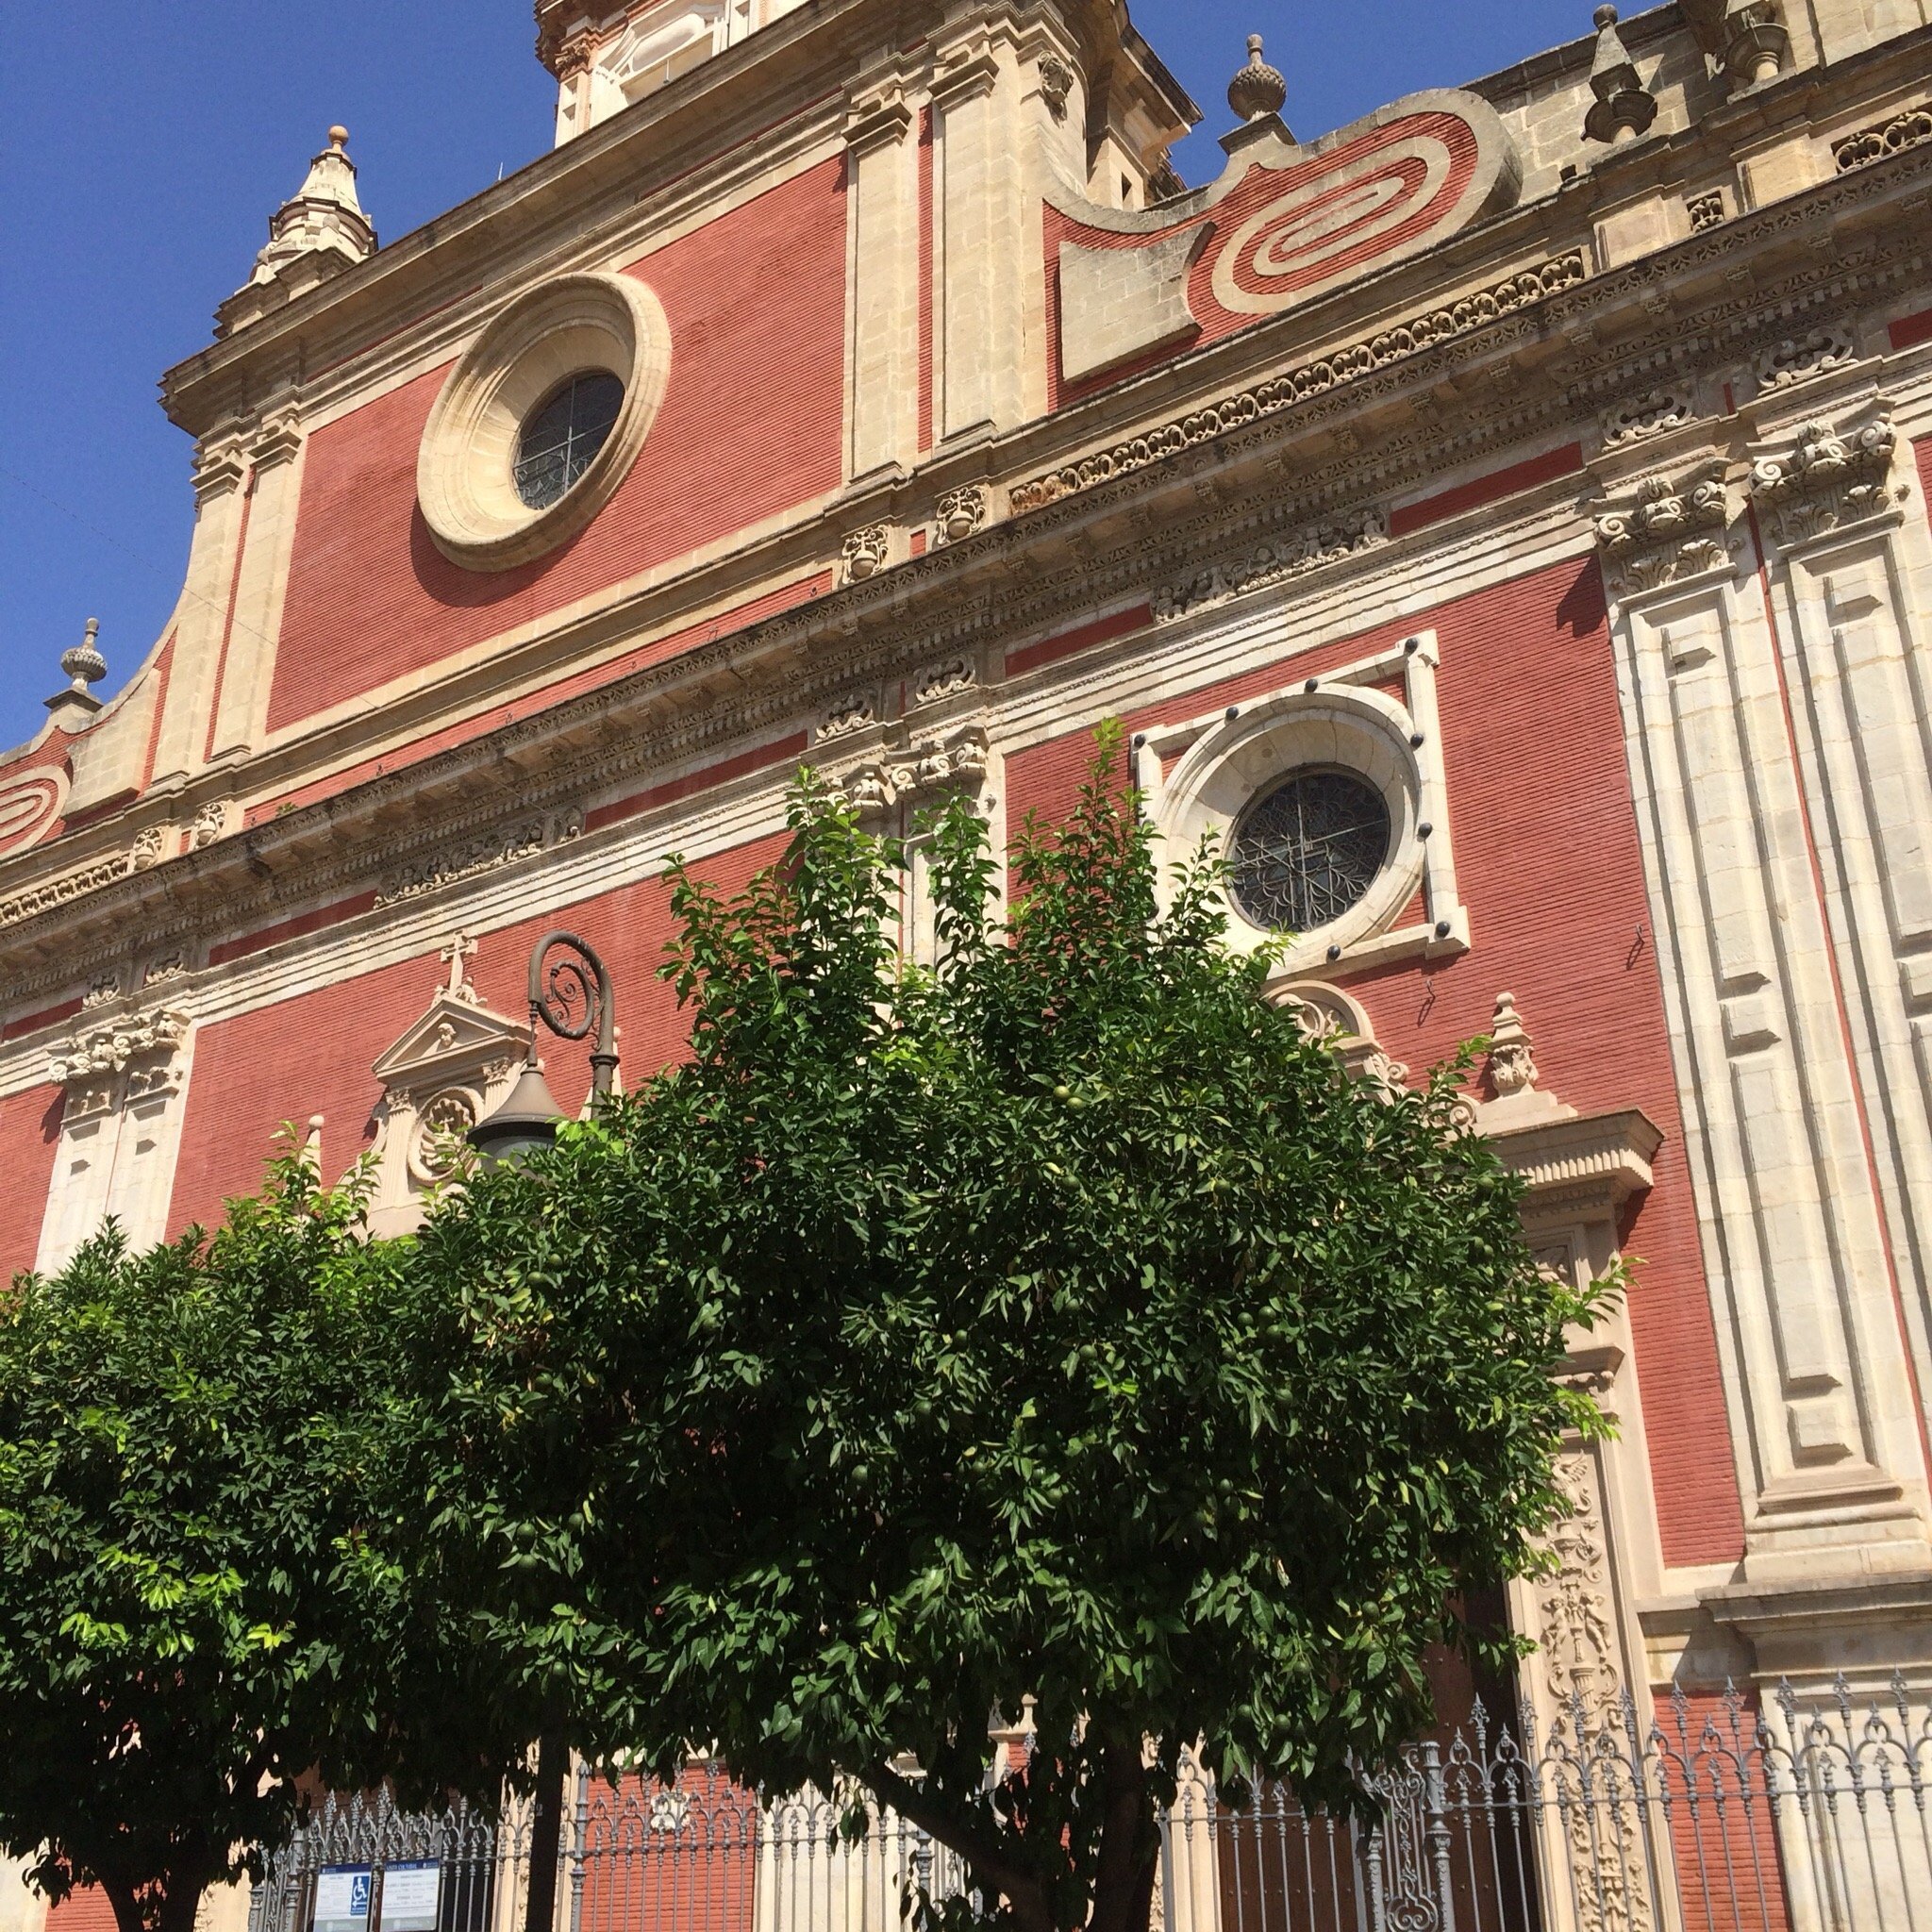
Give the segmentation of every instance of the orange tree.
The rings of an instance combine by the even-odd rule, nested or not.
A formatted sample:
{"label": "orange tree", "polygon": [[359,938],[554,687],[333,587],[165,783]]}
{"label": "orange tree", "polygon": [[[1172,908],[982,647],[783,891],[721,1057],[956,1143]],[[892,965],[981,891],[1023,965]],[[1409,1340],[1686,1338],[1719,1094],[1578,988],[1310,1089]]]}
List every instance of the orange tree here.
{"label": "orange tree", "polygon": [[398,1625],[366,1590],[358,1548],[368,1407],[386,1372],[397,1253],[362,1237],[363,1180],[328,1191],[299,1157],[275,1161],[261,1195],[231,1204],[225,1227],[137,1255],[111,1225],[52,1278],[22,1277],[0,1305],[0,1841],[53,1900],[86,1883],[105,1889],[122,1932],[190,1932],[206,1888],[254,1869],[296,1825],[308,1772],[353,1782],[385,1769],[393,1745],[382,1718]]}
{"label": "orange tree", "polygon": [[[390,1558],[422,1602],[444,1602],[454,1646],[493,1653],[501,1681],[539,1692],[557,1736],[595,1756],[626,1748],[667,1774],[696,1740],[768,1789],[868,1787],[965,1859],[980,1901],[923,1902],[930,1920],[981,1916],[1031,1932],[1145,1932],[1159,1815],[1191,1744],[1236,1803],[1256,1774],[1291,1778],[1308,1799],[1361,1805],[1360,1776],[1430,1721],[1427,1648],[1478,1642],[1453,1613],[1457,1591],[1524,1573],[1564,1506],[1552,1463],[1564,1430],[1601,1425],[1549,1373],[1595,1303],[1541,1276],[1520,1238],[1516,1188],[1487,1145],[1457,1125],[1453,1066],[1412,1092],[1357,1083],[1264,995],[1269,964],[1230,954],[1214,869],[1196,865],[1163,904],[1136,802],[1107,781],[1111,742],[1066,825],[1022,841],[1005,918],[981,824],[961,806],[931,827],[939,963],[908,967],[887,941],[903,858],[808,780],[796,791],[788,859],[730,900],[675,872],[681,937],[671,970],[692,1019],[692,1058],[520,1170],[484,1175],[435,1218],[410,1265],[408,1358],[421,1379],[389,1465],[401,1480]],[[987,1715],[1034,1697],[1043,1748],[988,1781]]]}

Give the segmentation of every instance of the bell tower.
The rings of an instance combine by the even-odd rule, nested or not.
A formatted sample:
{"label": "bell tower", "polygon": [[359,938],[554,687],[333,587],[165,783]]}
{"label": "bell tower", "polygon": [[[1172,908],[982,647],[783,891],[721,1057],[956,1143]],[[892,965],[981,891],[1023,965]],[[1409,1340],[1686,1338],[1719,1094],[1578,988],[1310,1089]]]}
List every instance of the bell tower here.
{"label": "bell tower", "polygon": [[600,5],[598,0],[538,0],[539,53],[560,85],[556,141],[560,145],[803,5],[805,0],[630,0]]}

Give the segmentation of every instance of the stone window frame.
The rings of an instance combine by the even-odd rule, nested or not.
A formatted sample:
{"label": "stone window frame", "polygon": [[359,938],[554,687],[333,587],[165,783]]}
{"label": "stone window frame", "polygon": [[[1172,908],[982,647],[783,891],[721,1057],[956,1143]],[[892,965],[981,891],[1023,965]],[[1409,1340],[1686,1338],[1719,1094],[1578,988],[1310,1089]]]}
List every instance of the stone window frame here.
{"label": "stone window frame", "polygon": [[[557,276],[514,301],[489,325],[459,358],[434,405],[418,451],[418,502],[426,525],[441,555],[460,567],[480,573],[511,570],[543,557],[582,533],[615,494],[645,446],[669,384],[672,361],[671,329],[661,303],[648,285],[632,275],[597,272]],[[513,480],[516,453],[526,421],[572,376],[600,371],[614,375],[625,384],[625,402],[606,444],[576,483],[552,505],[536,508],[524,502]]]}
{"label": "stone window frame", "polygon": [[[1400,959],[1450,957],[1469,950],[1472,919],[1457,891],[1437,697],[1440,658],[1437,634],[1430,630],[1313,678],[1305,675],[1246,703],[1147,732],[1134,741],[1135,776],[1158,832],[1163,894],[1172,891],[1172,870],[1207,841],[1221,851],[1252,803],[1294,770],[1312,765],[1354,772],[1380,790],[1391,816],[1391,856],[1377,883],[1341,920],[1293,940],[1276,966],[1276,982],[1363,969]],[[1280,940],[1252,924],[1230,898],[1227,943],[1251,954]],[[1403,921],[1419,890],[1426,914],[1419,923]],[[1401,699],[1385,688],[1400,680]]]}

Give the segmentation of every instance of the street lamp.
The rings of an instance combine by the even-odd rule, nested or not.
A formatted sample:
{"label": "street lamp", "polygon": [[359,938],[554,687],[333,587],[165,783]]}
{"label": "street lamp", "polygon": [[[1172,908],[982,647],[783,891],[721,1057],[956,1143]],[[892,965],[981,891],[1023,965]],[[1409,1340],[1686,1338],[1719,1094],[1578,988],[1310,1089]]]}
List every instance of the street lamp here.
{"label": "street lamp", "polygon": [[[596,1034],[596,1049],[590,1055],[595,1093],[601,1098],[612,1093],[619,1061],[615,1047],[614,1000],[610,976],[602,959],[585,940],[565,930],[550,933],[533,948],[527,979],[532,1038],[528,1058],[518,1082],[496,1111],[472,1128],[466,1138],[490,1165],[519,1161],[534,1151],[553,1144],[563,1115],[546,1083],[536,1053],[540,1024],[560,1039],[576,1042]],[[551,961],[557,952],[566,957]]]}

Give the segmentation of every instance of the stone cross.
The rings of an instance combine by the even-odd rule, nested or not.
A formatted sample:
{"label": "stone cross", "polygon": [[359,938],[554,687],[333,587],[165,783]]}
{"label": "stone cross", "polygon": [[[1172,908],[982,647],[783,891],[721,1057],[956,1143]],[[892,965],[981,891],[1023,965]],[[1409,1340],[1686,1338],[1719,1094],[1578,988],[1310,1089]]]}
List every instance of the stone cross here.
{"label": "stone cross", "polygon": [[478,953],[478,942],[467,934],[458,932],[438,957],[450,966],[450,974],[446,991],[448,996],[472,1004],[477,1003],[475,990],[466,983],[466,961]]}

